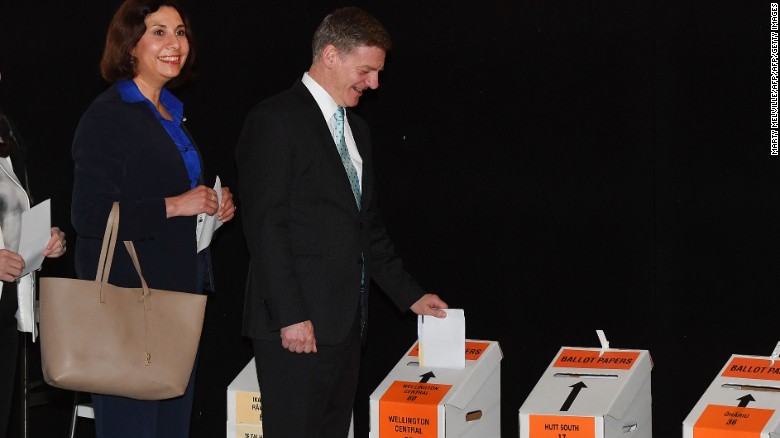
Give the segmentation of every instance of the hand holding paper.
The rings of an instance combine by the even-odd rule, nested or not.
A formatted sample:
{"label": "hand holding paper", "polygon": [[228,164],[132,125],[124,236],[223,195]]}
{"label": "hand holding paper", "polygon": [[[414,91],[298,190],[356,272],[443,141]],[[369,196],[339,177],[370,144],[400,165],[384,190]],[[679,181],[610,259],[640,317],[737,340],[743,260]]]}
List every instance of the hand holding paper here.
{"label": "hand holding paper", "polygon": [[[196,231],[197,245],[197,253],[209,246],[214,233],[214,232],[224,223],[217,218],[217,214],[211,215],[207,215],[204,213],[198,215],[198,223]],[[217,202],[218,206],[222,204],[222,196],[221,181],[217,175],[215,184],[213,188],[217,193]]]}

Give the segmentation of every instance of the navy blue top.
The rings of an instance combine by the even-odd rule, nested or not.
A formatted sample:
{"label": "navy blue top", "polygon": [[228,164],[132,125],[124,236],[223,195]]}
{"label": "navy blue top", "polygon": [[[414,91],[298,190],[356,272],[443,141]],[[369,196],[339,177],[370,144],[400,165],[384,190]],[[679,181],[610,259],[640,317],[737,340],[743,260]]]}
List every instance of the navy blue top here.
{"label": "navy blue top", "polygon": [[190,188],[194,188],[198,183],[201,172],[201,166],[198,152],[192,143],[189,137],[184,131],[181,125],[183,118],[183,103],[164,87],[161,92],[160,100],[174,120],[168,120],[163,117],[152,102],[147,99],[140,91],[133,80],[121,80],[116,82],[119,93],[123,101],[130,103],[145,102],[149,107],[166,130],[176,145],[185,163],[190,181]]}

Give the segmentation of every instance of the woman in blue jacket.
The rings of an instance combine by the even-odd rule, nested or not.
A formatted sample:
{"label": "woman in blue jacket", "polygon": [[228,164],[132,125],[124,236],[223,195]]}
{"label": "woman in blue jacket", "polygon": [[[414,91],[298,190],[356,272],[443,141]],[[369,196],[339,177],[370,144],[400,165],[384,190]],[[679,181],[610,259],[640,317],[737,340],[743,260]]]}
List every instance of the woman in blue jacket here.
{"label": "woman in blue jacket", "polygon": [[[223,222],[233,219],[235,208],[229,188],[221,188],[221,205],[216,191],[204,185],[201,156],[184,123],[183,104],[165,87],[178,85],[187,79],[193,63],[192,30],[180,6],[174,0],[126,0],[115,14],[109,27],[100,67],[103,77],[114,84],[95,99],[82,117],[76,131],[72,148],[75,167],[71,214],[77,237],[75,255],[77,276],[83,279],[94,279],[107,218],[113,202],[120,203],[119,240],[133,240],[148,287],[202,294],[210,276],[208,250],[198,252],[196,246],[196,225],[199,215],[215,215]],[[92,394],[98,437],[163,437],[167,438],[188,437],[195,370],[184,396],[162,401],[142,401],[122,397]],[[124,247],[117,245],[109,281],[119,286],[140,287],[138,276]]]}

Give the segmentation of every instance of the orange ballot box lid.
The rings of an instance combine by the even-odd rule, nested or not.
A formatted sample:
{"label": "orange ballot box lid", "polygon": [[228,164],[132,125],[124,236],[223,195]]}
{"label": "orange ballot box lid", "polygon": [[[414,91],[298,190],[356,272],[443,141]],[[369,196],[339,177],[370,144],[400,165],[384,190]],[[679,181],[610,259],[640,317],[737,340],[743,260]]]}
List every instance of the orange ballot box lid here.
{"label": "orange ballot box lid", "polygon": [[494,341],[472,340],[465,341],[465,367],[461,369],[429,367],[420,366],[419,353],[419,344],[415,343],[400,360],[370,396],[370,438],[432,438],[473,436],[483,438],[500,438],[500,363],[503,357],[498,343]]}
{"label": "orange ballot box lid", "polygon": [[652,361],[648,351],[639,350],[562,347],[552,361],[519,410],[519,438],[615,438],[619,437],[652,438],[651,389],[651,377]]}
{"label": "orange ballot box lid", "polygon": [[780,367],[780,360],[768,357],[732,355],[683,422],[683,438],[776,438],[780,437]]}

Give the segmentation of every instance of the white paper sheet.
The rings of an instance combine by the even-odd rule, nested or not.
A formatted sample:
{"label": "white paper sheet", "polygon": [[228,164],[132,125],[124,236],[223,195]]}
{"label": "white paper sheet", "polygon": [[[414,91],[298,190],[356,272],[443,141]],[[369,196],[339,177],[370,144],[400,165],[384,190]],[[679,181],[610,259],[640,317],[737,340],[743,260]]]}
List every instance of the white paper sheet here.
{"label": "white paper sheet", "polygon": [[463,309],[444,309],[447,314],[447,318],[438,318],[431,316],[418,315],[418,333],[420,366],[459,369],[465,368],[465,315]]}
{"label": "white paper sheet", "polygon": [[[224,223],[217,219],[217,214],[211,215],[207,215],[204,213],[198,214],[196,234],[197,244],[197,253],[208,247],[212,239],[214,232]],[[221,205],[221,200],[222,196],[221,191],[221,182],[219,177],[217,175],[215,184],[213,188],[217,193],[217,199],[218,205]]]}
{"label": "white paper sheet", "polygon": [[43,252],[51,237],[51,224],[50,199],[46,199],[29,210],[22,212],[22,220],[19,253],[23,258],[25,262],[25,267],[20,276],[26,275],[30,272],[35,271],[41,268],[44,259]]}

